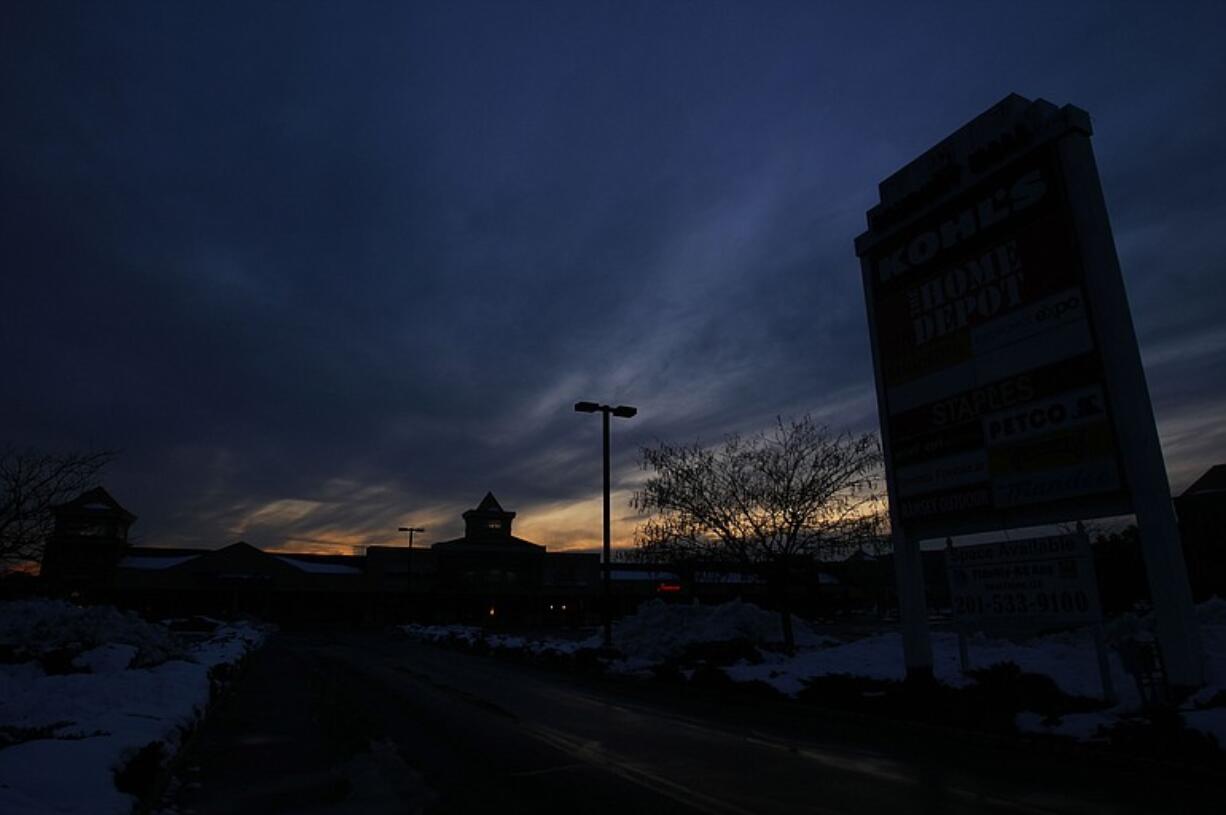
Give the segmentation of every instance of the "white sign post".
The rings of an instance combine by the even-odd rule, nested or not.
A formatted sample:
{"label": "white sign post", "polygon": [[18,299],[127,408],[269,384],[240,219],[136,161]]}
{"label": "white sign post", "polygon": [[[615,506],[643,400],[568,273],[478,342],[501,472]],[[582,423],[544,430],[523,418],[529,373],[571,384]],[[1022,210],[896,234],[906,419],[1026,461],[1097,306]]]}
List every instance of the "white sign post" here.
{"label": "white sign post", "polygon": [[1104,698],[1109,701],[1116,701],[1102,629],[1102,616],[1092,554],[1087,536],[1080,533],[957,547],[947,540],[946,565],[952,609],[959,626],[959,648],[963,672],[968,671],[970,659],[966,642],[968,631],[977,630],[992,633],[1033,633],[1037,630],[1090,626],[1093,631]]}
{"label": "white sign post", "polygon": [[1202,683],[1202,660],[1160,447],[1089,139],[1089,116],[1079,109],[1011,95],[880,184],[881,203],[868,211],[869,230],[857,239],[871,335],[894,540],[905,655],[909,674],[930,673],[932,664],[918,551],[919,540],[1136,512],[1168,675],[1175,684],[1193,686]]}

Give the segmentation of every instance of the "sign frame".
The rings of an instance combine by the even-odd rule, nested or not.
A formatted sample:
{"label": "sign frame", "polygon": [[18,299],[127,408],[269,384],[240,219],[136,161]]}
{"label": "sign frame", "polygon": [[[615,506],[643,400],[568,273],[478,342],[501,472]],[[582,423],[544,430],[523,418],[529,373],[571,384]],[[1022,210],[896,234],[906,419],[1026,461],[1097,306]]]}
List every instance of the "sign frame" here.
{"label": "sign frame", "polygon": [[[909,676],[931,676],[932,656],[919,552],[919,540],[1018,527],[1043,525],[1135,512],[1164,655],[1172,684],[1194,687],[1203,683],[1203,658],[1163,459],[1112,234],[1090,142],[1092,131],[1089,114],[1072,105],[1059,108],[1041,99],[1032,101],[1013,93],[879,184],[881,202],[867,213],[869,230],[856,238],[868,316],[888,491],[905,658]],[[971,190],[1008,174],[1043,151],[1051,151],[1059,177],[1061,216],[1069,219],[1071,243],[1069,260],[1079,273],[1092,349],[1101,374],[1120,489],[1099,494],[1079,495],[995,514],[993,523],[982,513],[938,512],[930,523],[904,518],[891,436],[892,413],[883,362],[883,327],[875,294],[874,261],[885,247]]]}
{"label": "sign frame", "polygon": [[[951,539],[946,540],[946,571],[953,613],[957,626],[960,663],[964,674],[971,671],[969,633],[976,630],[995,635],[1058,629],[1089,627],[1093,637],[1103,697],[1109,703],[1117,702],[1106,646],[1096,572],[1088,535],[1079,523],[1077,533],[1019,540],[978,544],[954,548]],[[988,580],[1005,582],[996,592]],[[991,592],[991,602],[973,595]],[[964,585],[980,591],[958,591]],[[1085,609],[1078,608],[1078,597],[1084,601]],[[984,574],[973,574],[977,567],[984,569]],[[1032,606],[1040,613],[1032,615],[1029,610]],[[1015,612],[1020,616],[1011,619],[1009,615]]]}
{"label": "sign frame", "polygon": [[954,618],[962,625],[990,633],[1007,630],[1068,628],[1100,624],[1103,619],[1092,553],[1087,535],[1080,533],[984,543],[954,547],[949,540],[946,547],[946,569]]}

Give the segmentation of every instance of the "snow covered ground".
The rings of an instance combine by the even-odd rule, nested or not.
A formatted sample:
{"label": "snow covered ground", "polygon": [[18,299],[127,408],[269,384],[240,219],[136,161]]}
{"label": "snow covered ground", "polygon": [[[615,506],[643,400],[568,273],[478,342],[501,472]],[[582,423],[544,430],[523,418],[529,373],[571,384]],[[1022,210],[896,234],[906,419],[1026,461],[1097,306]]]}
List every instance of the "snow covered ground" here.
{"label": "snow covered ground", "polygon": [[12,815],[43,813],[130,813],[137,798],[116,788],[115,773],[148,745],[161,742],[161,757],[173,757],[184,735],[194,726],[211,698],[211,669],[235,663],[263,641],[267,630],[245,623],[226,624],[200,620],[191,628],[210,629],[189,635],[107,607],[78,607],[59,601],[36,600],[0,604],[0,812]]}
{"label": "snow covered ground", "polygon": [[[797,647],[795,655],[782,653],[779,615],[736,601],[719,606],[691,606],[658,602],[645,603],[636,614],[619,621],[614,628],[614,644],[624,657],[607,664],[611,672],[649,675],[652,668],[681,655],[689,645],[746,639],[758,647],[758,662],[742,661],[723,669],[735,682],[764,682],[787,696],[794,696],[805,688],[807,680],[821,676],[844,675],[882,680],[902,680],[905,674],[900,633],[888,632],[846,641],[822,635],[802,621],[795,621]],[[1102,699],[1102,688],[1094,642],[1090,631],[1081,630],[1019,640],[973,636],[968,643],[972,668],[985,668],[1004,662],[1013,662],[1025,672],[1049,676],[1066,695]],[[1226,601],[1215,597],[1197,608],[1206,658],[1208,684],[1185,703],[1181,712],[1188,726],[1212,734],[1226,748],[1226,707],[1203,707],[1215,696],[1226,693]],[[1096,736],[1100,726],[1108,727],[1140,712],[1141,700],[1136,684],[1113,649],[1109,651],[1109,665],[1118,703],[1100,712],[1073,714],[1054,722],[1032,712],[1019,714],[1018,729],[1089,739]],[[532,638],[498,634],[463,626],[405,626],[409,636],[434,641],[482,642],[491,649],[522,649],[535,654],[568,654],[601,647],[600,635],[567,640],[543,636]],[[956,633],[935,632],[932,636],[936,680],[953,687],[965,687],[976,681],[962,673]],[[1108,639],[1152,636],[1151,622],[1127,616],[1108,627]]]}

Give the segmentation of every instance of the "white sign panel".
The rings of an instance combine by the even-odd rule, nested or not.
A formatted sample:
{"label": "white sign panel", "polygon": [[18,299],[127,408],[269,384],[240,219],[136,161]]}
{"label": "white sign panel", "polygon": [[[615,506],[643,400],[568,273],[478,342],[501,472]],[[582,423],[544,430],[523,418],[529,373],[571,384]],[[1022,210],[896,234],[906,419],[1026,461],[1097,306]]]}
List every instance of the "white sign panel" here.
{"label": "white sign panel", "polygon": [[953,611],[960,622],[979,627],[1017,627],[1040,628],[1094,624],[1101,621],[1101,611],[1091,551],[1085,535],[1062,535],[946,549],[947,567]]}

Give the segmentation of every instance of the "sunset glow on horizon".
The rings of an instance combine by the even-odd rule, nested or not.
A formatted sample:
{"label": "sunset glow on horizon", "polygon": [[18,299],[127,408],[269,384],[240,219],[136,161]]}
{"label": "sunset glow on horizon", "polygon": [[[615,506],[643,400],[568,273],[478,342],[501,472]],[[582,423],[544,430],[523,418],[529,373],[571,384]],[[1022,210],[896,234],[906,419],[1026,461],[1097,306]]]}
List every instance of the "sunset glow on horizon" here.
{"label": "sunset glow on horizon", "polygon": [[878,428],[864,295],[853,245],[882,180],[1010,92],[1076,104],[1094,117],[1094,146],[1173,492],[1226,458],[1225,288],[1215,285],[1226,165],[1215,159],[1226,128],[1219,81],[1221,6],[1189,4],[1177,14],[1153,4],[968,4],[946,16],[920,5],[892,4],[888,15],[854,5],[687,5],[533,6],[455,2],[352,12],[324,4],[235,6],[23,4],[6,17],[4,159],[2,258],[10,307],[0,328],[16,355],[0,417],[19,445],[45,451],[121,450],[102,475],[103,485],[140,519],[132,531],[145,545],[214,548],[240,539],[268,549],[347,550],[400,543],[397,526],[425,526],[421,546],[461,535],[460,515],[490,490],[517,515],[515,533],[555,550],[599,548],[600,422],[572,411],[578,399],[637,406],[638,415],[613,427],[614,547],[632,546],[635,523],[626,499],[641,478],[638,449],[657,442],[717,444],[727,433],[755,434],[780,417],[812,415],[840,431]]}

